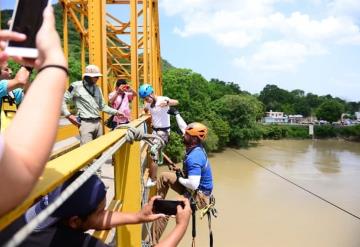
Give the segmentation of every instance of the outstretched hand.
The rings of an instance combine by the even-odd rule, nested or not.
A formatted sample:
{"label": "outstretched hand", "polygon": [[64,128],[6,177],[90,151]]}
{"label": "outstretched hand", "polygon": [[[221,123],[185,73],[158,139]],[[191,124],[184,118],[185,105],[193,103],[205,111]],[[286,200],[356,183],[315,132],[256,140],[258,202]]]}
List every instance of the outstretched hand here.
{"label": "outstretched hand", "polygon": [[153,204],[156,199],[161,199],[161,196],[155,196],[151,198],[149,202],[145,204],[141,211],[139,213],[140,222],[150,222],[156,220],[160,218],[164,218],[166,216],[163,214],[154,214],[153,211]]}
{"label": "outstretched hand", "polygon": [[39,52],[39,56],[35,59],[37,60],[20,57],[14,57],[15,61],[23,65],[29,66],[38,69],[42,67],[47,64],[56,64],[68,67],[67,66],[67,63],[62,50],[60,38],[56,30],[55,23],[55,18],[53,9],[51,6],[47,6],[43,13],[43,23],[36,36],[36,47]]}
{"label": "outstretched hand", "polygon": [[184,198],[179,198],[179,200],[183,201],[185,206],[183,207],[179,205],[177,206],[176,223],[178,225],[182,225],[187,226],[189,222],[190,217],[192,213],[192,212],[189,200],[188,199],[183,197]]}
{"label": "outstretched hand", "polygon": [[9,57],[8,56],[3,50],[5,49],[6,43],[8,41],[23,41],[26,39],[26,35],[20,33],[7,30],[0,30],[0,67],[1,67],[5,64]]}

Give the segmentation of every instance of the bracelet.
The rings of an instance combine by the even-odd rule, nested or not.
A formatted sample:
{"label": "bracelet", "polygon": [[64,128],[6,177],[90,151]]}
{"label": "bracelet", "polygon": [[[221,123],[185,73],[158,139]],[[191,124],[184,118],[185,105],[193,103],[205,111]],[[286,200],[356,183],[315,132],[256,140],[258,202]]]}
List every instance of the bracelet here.
{"label": "bracelet", "polygon": [[63,70],[66,74],[68,77],[69,75],[68,67],[67,69],[66,67],[61,65],[49,64],[50,65],[46,65],[39,69],[38,72],[39,73],[45,69],[48,68],[57,68]]}

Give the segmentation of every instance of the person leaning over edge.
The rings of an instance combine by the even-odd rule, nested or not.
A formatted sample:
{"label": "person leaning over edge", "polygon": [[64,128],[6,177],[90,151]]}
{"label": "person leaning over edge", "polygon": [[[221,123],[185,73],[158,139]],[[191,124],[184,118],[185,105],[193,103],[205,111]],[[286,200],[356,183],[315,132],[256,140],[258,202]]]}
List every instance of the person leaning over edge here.
{"label": "person leaning over edge", "polygon": [[[34,61],[25,59],[20,57],[14,58],[18,62],[27,66],[33,66],[38,72],[11,124],[0,138],[0,193],[1,197],[0,206],[0,216],[4,215],[23,201],[30,192],[39,178],[48,159],[56,136],[60,113],[60,108],[65,88],[68,71],[67,68],[67,63],[62,50],[59,36],[55,28],[55,19],[52,7],[48,6],[44,11],[43,16],[43,23],[39,31],[36,36],[36,46],[39,51],[39,57]],[[4,48],[2,41],[12,40],[17,41],[22,41],[27,38],[24,34],[8,31],[0,30],[0,47]],[[7,52],[0,51],[0,65],[3,66],[6,62],[8,58]]]}
{"label": "person leaning over edge", "polygon": [[[142,84],[139,89],[139,96],[145,101],[144,112],[146,113],[150,112],[151,116],[152,125],[153,133],[161,138],[166,145],[169,141],[170,129],[170,115],[166,112],[168,112],[170,106],[178,105],[178,100],[174,99],[164,96],[158,96],[154,94],[154,91],[152,86],[148,84]],[[149,173],[150,173],[148,181],[146,183],[146,187],[150,187],[156,185],[157,171],[157,167],[156,163],[152,160]],[[153,143],[156,144],[160,141],[154,137]]]}
{"label": "person leaning over edge", "polygon": [[[186,154],[184,158],[183,167],[183,171],[184,177],[181,176],[181,171],[177,169],[176,173],[172,172],[162,172],[157,182],[157,193],[163,198],[165,198],[170,187],[176,192],[189,198],[193,196],[199,209],[204,208],[209,202],[213,187],[213,179],[210,164],[205,150],[203,146],[203,143],[207,135],[207,127],[200,123],[195,122],[188,125],[187,126],[184,131],[183,140],[186,150]],[[169,218],[163,218],[153,222],[152,231],[153,243],[157,243],[165,229]],[[186,124],[176,110],[177,120],[180,128]]]}
{"label": "person leaning over edge", "polygon": [[[94,174],[50,216],[37,227],[24,241],[20,246],[27,247],[38,246],[36,247],[75,246],[108,246],[101,241],[84,232],[91,229],[100,230],[109,229],[117,226],[129,224],[136,224],[153,221],[165,216],[162,214],[155,214],[152,212],[153,202],[160,197],[158,196],[153,197],[140,211],[136,213],[109,211],[105,209],[106,199],[106,191],[104,183]],[[83,172],[78,172],[63,184],[47,195],[25,212],[26,214],[6,230],[2,237],[7,238],[11,237],[21,226],[27,223],[57,199],[58,196]],[[176,246],[182,237],[187,227],[191,212],[190,206],[188,200],[184,198],[185,208],[179,207],[177,217],[178,222],[173,231],[168,238],[163,241],[165,245],[158,246]]]}
{"label": "person leaning over edge", "polygon": [[[105,102],[100,88],[96,84],[98,80],[102,75],[99,69],[96,65],[89,65],[85,68],[85,72],[83,75],[83,80],[79,81],[73,82],[64,95],[64,100],[62,106],[62,114],[73,124],[79,128],[81,145],[82,145],[95,139],[103,134],[100,115],[100,110],[112,115],[122,116],[121,112],[108,106]],[[77,117],[71,114],[68,109],[66,103],[74,102],[77,109]]]}

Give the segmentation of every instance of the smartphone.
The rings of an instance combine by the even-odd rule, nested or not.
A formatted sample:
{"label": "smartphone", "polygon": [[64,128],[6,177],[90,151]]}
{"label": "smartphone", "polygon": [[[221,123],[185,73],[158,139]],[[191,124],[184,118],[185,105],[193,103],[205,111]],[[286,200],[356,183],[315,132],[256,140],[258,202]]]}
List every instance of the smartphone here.
{"label": "smartphone", "polygon": [[43,12],[47,5],[50,4],[51,0],[17,0],[15,8],[13,13],[11,26],[10,30],[26,34],[27,38],[21,42],[9,41],[6,48],[6,53],[11,56],[18,56],[32,58],[38,58],[38,51],[36,48],[36,35],[42,24],[43,20]]}
{"label": "smartphone", "polygon": [[184,208],[185,206],[183,201],[169,200],[164,200],[158,199],[154,201],[153,206],[153,212],[157,214],[158,213],[162,213],[166,215],[176,215],[177,213],[177,206],[180,205]]}

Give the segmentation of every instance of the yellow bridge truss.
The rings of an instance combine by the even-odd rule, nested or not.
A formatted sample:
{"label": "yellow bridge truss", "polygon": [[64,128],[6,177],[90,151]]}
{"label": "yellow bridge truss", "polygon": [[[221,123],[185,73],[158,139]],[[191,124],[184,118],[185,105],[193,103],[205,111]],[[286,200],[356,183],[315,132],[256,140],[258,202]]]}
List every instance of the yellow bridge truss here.
{"label": "yellow bridge truss", "polygon": [[[160,47],[158,6],[158,0],[59,0],[63,8],[63,43],[64,53],[68,57],[69,52],[68,23],[72,22],[80,36],[82,73],[87,64],[96,64],[101,70],[104,76],[99,83],[105,97],[113,87],[115,81],[120,78],[127,79],[134,89],[138,89],[139,85],[144,82],[151,84],[157,94],[162,94]],[[4,216],[0,218],[0,230],[3,229],[25,212],[38,198],[47,194],[70,177],[77,171],[87,165],[118,141],[124,137],[126,132],[124,129],[118,129],[80,147],[62,153],[56,158],[48,162],[44,172],[38,183],[28,198],[20,205]],[[143,192],[141,186],[142,164],[147,163],[148,159],[145,145],[135,142],[131,144],[125,143],[116,153],[113,158],[115,180],[114,184],[115,192],[114,204],[118,209],[121,202],[121,209],[126,212],[137,212],[141,207],[141,197]],[[119,246],[141,246],[142,236],[142,225],[136,225],[116,227],[116,240]],[[149,116],[139,117],[139,101],[137,96],[132,103],[133,121],[129,124],[133,127],[145,126]],[[59,127],[57,142],[79,134],[77,130],[73,125]],[[118,16],[108,12],[109,7],[117,13],[113,8],[119,8],[119,13],[128,13]]]}

